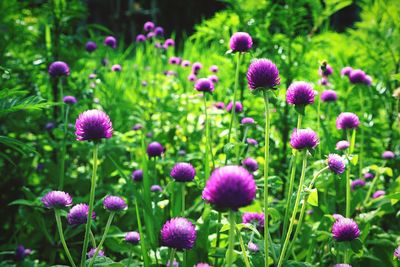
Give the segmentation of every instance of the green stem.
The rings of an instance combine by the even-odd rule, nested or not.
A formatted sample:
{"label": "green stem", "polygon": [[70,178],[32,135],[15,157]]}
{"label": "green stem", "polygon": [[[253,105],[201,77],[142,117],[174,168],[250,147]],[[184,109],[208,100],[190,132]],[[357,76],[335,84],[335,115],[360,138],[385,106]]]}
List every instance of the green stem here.
{"label": "green stem", "polygon": [[132,248],[130,248],[128,260],[127,267],[129,267],[132,259],[132,251],[133,253]]}
{"label": "green stem", "polygon": [[[377,172],[376,177],[374,177],[372,183],[371,183],[365,198],[363,204],[365,206],[369,203],[371,195],[376,185],[377,181],[378,179],[379,181],[380,172]],[[385,167],[386,163],[386,161],[385,160],[381,168],[381,169]]]}
{"label": "green stem", "polygon": [[[244,154],[246,147],[246,140],[248,132],[249,127],[245,126],[242,142],[243,146],[243,148],[240,152],[240,149],[237,150],[236,161],[237,159],[237,164],[240,165],[240,156]],[[247,157],[246,156],[245,154],[243,158]]]}
{"label": "green stem", "polygon": [[[218,215],[217,226],[218,232],[217,230],[216,245],[215,249],[217,250],[219,248],[220,240],[220,232],[219,228],[221,224],[222,216],[222,215],[219,211]],[[214,266],[217,267],[218,267],[218,257],[215,257],[214,262]]]}
{"label": "green stem", "polygon": [[65,169],[65,163],[66,145],[66,141],[68,132],[67,132],[69,108],[69,106],[68,104],[65,112],[64,123],[64,134],[61,149],[60,165],[59,184],[59,190],[62,190],[64,185]]}
{"label": "green stem", "polygon": [[141,222],[137,200],[136,196],[134,201],[135,203],[135,207],[137,222],[139,230],[140,236],[141,237],[140,240],[141,248],[144,261],[144,265],[145,267],[149,267],[150,265],[150,264],[146,248],[145,240],[144,239],[144,235],[142,227]]}
{"label": "green stem", "polygon": [[233,265],[233,256],[234,248],[235,230],[235,213],[231,210],[229,210],[228,217],[230,226],[229,231],[228,249],[227,252],[227,267],[232,267]]}
{"label": "green stem", "polygon": [[209,125],[207,109],[207,93],[204,93],[203,97],[204,103],[204,107],[205,121],[206,131],[205,135],[206,139],[205,150],[205,156],[204,154],[205,160],[204,159],[205,168],[205,173],[204,182],[206,182],[210,174],[209,157],[209,152],[210,148],[209,143]]}
{"label": "green stem", "polygon": [[55,216],[58,230],[60,238],[62,244],[67,257],[71,265],[71,266],[75,267],[76,266],[73,260],[68,248],[64,237],[60,215],[60,211],[59,209],[55,209]]}
{"label": "green stem", "polygon": [[91,230],[90,231],[90,237],[92,245],[92,247],[95,247],[93,248],[97,247],[94,234],[93,234]]}
{"label": "green stem", "polygon": [[98,146],[97,142],[94,146],[93,151],[93,167],[91,181],[90,195],[88,216],[85,233],[83,246],[81,256],[81,267],[85,267],[86,255],[88,247],[89,239],[89,234],[91,226],[93,209],[94,207],[95,188],[96,186],[96,176],[98,161]]}
{"label": "green stem", "polygon": [[363,176],[362,175],[363,163],[364,145],[364,129],[363,125],[364,113],[364,96],[363,96],[361,88],[359,88],[359,95],[361,107],[361,114],[360,119],[361,129],[361,140],[359,156],[359,161],[358,159],[359,165],[359,177]]}
{"label": "green stem", "polygon": [[346,247],[345,249],[344,254],[344,262],[345,264],[349,263],[349,258],[350,254],[349,256],[349,251]]}
{"label": "green stem", "polygon": [[[322,100],[318,99],[317,112],[317,132],[318,136],[322,136],[320,134],[320,111],[321,101]],[[318,146],[318,157],[320,160],[321,156],[321,153],[322,145],[320,146]]]}
{"label": "green stem", "polygon": [[246,249],[244,245],[244,242],[239,229],[237,228],[236,227],[236,232],[239,237],[239,241],[243,256],[244,262],[246,267],[251,267],[246,251]]}
{"label": "green stem", "polygon": [[185,183],[182,183],[181,186],[181,191],[182,197],[181,195],[182,205],[182,217],[184,217],[185,211],[185,196],[186,192],[185,187]]}
{"label": "green stem", "polygon": [[269,267],[269,256],[268,254],[269,250],[268,245],[269,247],[268,237],[269,229],[268,231],[269,226],[268,217],[268,184],[269,158],[269,146],[270,124],[269,101],[269,99],[266,91],[264,88],[263,92],[265,108],[265,128],[264,139],[265,143],[264,158],[264,223],[264,240],[265,262],[265,267]]}
{"label": "green stem", "polygon": [[172,248],[171,250],[169,262],[169,266],[174,266],[173,264],[175,255],[176,249]]}

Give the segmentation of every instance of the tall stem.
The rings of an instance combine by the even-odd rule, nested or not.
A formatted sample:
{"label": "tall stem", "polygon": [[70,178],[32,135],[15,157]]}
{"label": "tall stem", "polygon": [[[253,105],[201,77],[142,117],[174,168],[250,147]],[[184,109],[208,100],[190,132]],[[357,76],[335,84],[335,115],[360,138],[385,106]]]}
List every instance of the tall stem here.
{"label": "tall stem", "polygon": [[[320,116],[321,111],[320,113],[321,100],[319,99],[318,98],[317,113],[317,132],[318,136],[322,136],[320,134],[320,117],[321,115]],[[321,152],[322,146],[318,146],[318,157],[320,160],[321,156]]]}
{"label": "tall stem", "polygon": [[235,213],[231,210],[229,210],[228,217],[230,226],[229,231],[228,249],[227,254],[227,267],[232,267],[233,265],[233,257],[234,247],[235,229]]}
{"label": "tall stem", "polygon": [[66,145],[66,141],[68,133],[68,127],[67,129],[68,123],[69,106],[68,104],[65,111],[64,122],[64,134],[61,149],[60,165],[59,182],[59,190],[62,190],[64,185],[65,169],[65,163]]}
{"label": "tall stem", "polygon": [[251,267],[247,254],[246,249],[244,245],[244,242],[239,229],[237,228],[236,227],[237,234],[239,238],[239,241],[243,256],[244,262],[246,267]]}
{"label": "tall stem", "polygon": [[176,249],[172,248],[171,250],[169,262],[169,266],[174,266],[173,262],[174,262],[175,255]]}
{"label": "tall stem", "polygon": [[[345,214],[348,219],[351,215],[351,185],[350,178],[351,166],[351,162],[349,162],[349,163],[346,167],[346,209]],[[355,136],[355,130],[353,130],[353,134],[351,136],[349,130],[347,133],[348,142],[350,143],[350,147],[348,151],[347,157],[349,160],[349,154],[352,154],[354,150]]]}
{"label": "tall stem", "polygon": [[81,267],[85,267],[86,255],[88,247],[89,239],[89,234],[91,226],[93,209],[94,207],[95,188],[96,186],[96,177],[98,161],[98,148],[99,144],[95,143],[93,150],[93,167],[91,181],[90,195],[89,204],[89,208],[87,221],[85,233],[83,246],[81,256]]}
{"label": "tall stem", "polygon": [[137,200],[136,196],[134,202],[135,203],[135,207],[136,217],[140,235],[140,242],[141,246],[142,254],[144,261],[144,265],[145,267],[149,267],[150,265],[150,264],[147,251],[142,227],[141,222]]}
{"label": "tall stem", "polygon": [[203,97],[204,103],[205,124],[206,128],[205,139],[206,137],[205,152],[205,156],[204,154],[205,160],[204,159],[205,168],[205,173],[204,182],[206,182],[208,178],[210,173],[209,158],[209,152],[210,148],[209,143],[209,125],[207,109],[207,93],[204,93]]}
{"label": "tall stem", "polygon": [[[372,193],[375,187],[378,179],[379,181],[380,172],[377,172],[376,177],[374,177],[372,183],[371,183],[365,198],[363,202],[363,204],[364,206],[368,204]],[[381,168],[381,169],[385,167],[386,163],[386,161],[385,160]]]}
{"label": "tall stem", "polygon": [[71,266],[75,267],[76,266],[73,260],[66,243],[63,232],[61,220],[60,215],[60,211],[59,209],[55,209],[55,216],[58,230],[60,238],[62,244],[66,255],[71,265]]}
{"label": "tall stem", "polygon": [[263,92],[265,108],[265,128],[264,139],[265,143],[264,158],[264,223],[264,240],[265,262],[265,266],[268,267],[269,265],[269,256],[268,254],[269,250],[268,245],[269,247],[268,237],[269,229],[268,231],[269,226],[268,219],[268,183],[269,161],[269,146],[270,124],[269,101],[269,99],[266,91],[264,88]]}
{"label": "tall stem", "polygon": [[186,192],[185,187],[185,183],[181,183],[181,191],[182,199],[181,197],[182,203],[182,216],[184,216],[185,212],[185,196]]}
{"label": "tall stem", "polygon": [[364,151],[364,126],[363,128],[364,110],[364,97],[361,88],[358,88],[361,107],[361,116],[360,121],[361,127],[360,132],[361,130],[361,140],[359,156],[359,176],[360,178],[362,174]]}

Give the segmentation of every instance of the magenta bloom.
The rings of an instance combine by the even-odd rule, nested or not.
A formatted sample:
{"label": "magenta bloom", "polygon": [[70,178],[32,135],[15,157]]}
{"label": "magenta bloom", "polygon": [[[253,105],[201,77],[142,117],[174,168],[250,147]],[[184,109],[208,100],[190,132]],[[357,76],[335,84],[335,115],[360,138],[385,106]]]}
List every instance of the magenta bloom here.
{"label": "magenta bloom", "polygon": [[179,262],[178,262],[174,259],[172,263],[171,264],[169,259],[168,262],[167,260],[166,267],[179,267]]}
{"label": "magenta bloom", "polygon": [[[146,39],[151,39],[155,37],[155,33],[153,32],[148,32],[146,35]],[[162,48],[162,45],[161,44],[157,42],[156,44],[155,42],[155,47],[158,48]]]}
{"label": "magenta bloom", "polygon": [[[87,254],[87,255],[89,259],[93,258],[93,257],[95,253],[97,248],[91,248]],[[99,250],[99,251],[96,257],[104,257],[105,255],[104,251],[103,250]]]}
{"label": "magenta bloom", "polygon": [[245,168],[251,172],[253,172],[257,171],[259,167],[257,161],[254,159],[250,157],[249,157],[245,159],[244,159],[242,163],[242,164]]}
{"label": "magenta bloom", "polygon": [[348,66],[344,67],[341,71],[341,75],[344,76],[349,76],[351,72],[353,69],[351,67]]}
{"label": "magenta bloom", "polygon": [[163,36],[164,34],[164,29],[161,27],[159,26],[155,28],[154,31],[155,35],[158,36]]}
{"label": "magenta bloom", "polygon": [[349,264],[348,264],[342,263],[344,264],[336,264],[332,267],[353,267]]}
{"label": "magenta bloom", "polygon": [[312,130],[308,128],[306,129],[295,129],[291,135],[290,144],[293,148],[298,150],[307,149],[314,149],[319,143],[319,139],[316,133]]}
{"label": "magenta bloom", "polygon": [[135,245],[139,243],[140,239],[140,234],[137,232],[134,231],[126,233],[125,237],[125,241],[127,242]]}
{"label": "magenta bloom", "polygon": [[[83,204],[78,204],[72,207],[69,212],[67,216],[67,220],[70,225],[77,225],[86,224],[87,222],[88,215],[89,211],[89,207],[87,204],[81,203]],[[94,211],[92,213],[92,219],[94,220],[96,217],[96,215]]]}
{"label": "magenta bloom", "polygon": [[65,62],[61,61],[56,61],[52,63],[51,63],[48,69],[48,73],[53,77],[64,76],[69,76],[70,74],[70,69],[68,65]]}
{"label": "magenta bloom", "polygon": [[[243,110],[243,106],[242,106],[241,102],[237,101],[235,103],[235,113],[241,113]],[[233,101],[231,101],[226,107],[227,112],[231,112],[233,104]]]}
{"label": "magenta bloom", "polygon": [[254,119],[250,117],[246,117],[242,119],[241,122],[242,125],[248,125],[248,124],[250,125],[255,123]]}
{"label": "magenta bloom", "polygon": [[287,104],[288,103],[294,105],[306,105],[314,103],[315,93],[315,92],[311,85],[305,82],[301,81],[299,82],[295,82],[291,84],[287,90],[286,97]]}
{"label": "magenta bloom", "polygon": [[147,31],[151,31],[155,28],[155,24],[153,22],[149,21],[147,21],[144,25],[143,27],[144,31],[149,32]]}
{"label": "magenta bloom", "polygon": [[181,64],[182,67],[186,67],[190,66],[190,61],[186,60],[183,60]]}
{"label": "magenta bloom", "polygon": [[169,38],[170,39],[166,39],[164,43],[164,44],[168,49],[168,47],[172,47],[175,46],[175,41],[173,39]]}
{"label": "magenta bloom", "polygon": [[394,152],[390,151],[384,151],[382,154],[382,158],[385,159],[391,159],[395,158],[395,156]]}
{"label": "magenta bloom", "polygon": [[349,79],[351,83],[355,84],[364,83],[366,74],[365,73],[365,72],[359,69],[355,69],[357,70],[352,70],[349,75]]}
{"label": "magenta bloom", "polygon": [[323,67],[321,66],[319,70],[319,75],[323,76],[327,77],[325,76],[330,76],[333,72],[333,68],[328,64],[327,63],[325,67]]}
{"label": "magenta bloom", "polygon": [[89,110],[80,114],[76,121],[75,125],[76,131],[75,133],[78,141],[98,141],[103,138],[111,138],[113,133],[112,123],[111,123],[110,119],[107,114],[102,111],[98,110]]}
{"label": "magenta bloom", "polygon": [[385,195],[387,193],[383,190],[377,190],[377,191],[373,193],[372,198],[375,199],[379,198]]}
{"label": "magenta bloom", "polygon": [[214,91],[214,86],[213,82],[209,79],[205,78],[201,78],[197,80],[195,84],[195,88],[197,91],[204,92],[208,92],[210,93]]}
{"label": "magenta bloom", "polygon": [[342,141],[338,141],[336,144],[336,149],[339,150],[344,150],[350,147],[350,143],[349,142],[345,140],[340,140]]}
{"label": "magenta bloom", "polygon": [[197,76],[193,73],[191,73],[190,75],[189,73],[188,80],[191,82],[193,82],[197,80]]}
{"label": "magenta bloom", "polygon": [[264,213],[249,212],[245,212],[242,216],[242,223],[247,224],[245,223],[252,224],[256,227],[258,228],[261,232],[264,227]]}
{"label": "magenta bloom", "polygon": [[257,246],[258,245],[252,242],[249,242],[247,248],[248,246],[248,250],[252,252],[257,252],[259,251],[259,247]]}
{"label": "magenta bloom", "polygon": [[116,64],[112,66],[111,69],[112,71],[116,72],[120,72],[122,69],[121,65],[117,64]]}
{"label": "magenta bloom", "polygon": [[218,109],[224,109],[225,108],[225,104],[222,102],[217,102],[213,105]]}
{"label": "magenta bloom", "polygon": [[192,73],[196,74],[197,75],[199,71],[203,68],[202,64],[200,62],[196,62],[192,64]]}
{"label": "magenta bloom", "polygon": [[321,98],[321,101],[326,102],[334,102],[338,99],[336,91],[332,90],[326,90],[324,91],[323,91],[320,98]]}
{"label": "magenta bloom", "polygon": [[336,120],[336,125],[337,129],[354,129],[358,127],[360,123],[358,116],[356,114],[349,112],[344,112],[340,114],[339,115]]}
{"label": "magenta bloom", "polygon": [[135,39],[137,43],[145,42],[146,40],[146,36],[142,34],[140,34],[136,36],[136,39]]}
{"label": "magenta bloom", "polygon": [[329,168],[333,173],[338,174],[342,174],[345,170],[345,163],[343,159],[340,155],[334,154],[329,154],[327,161]]}
{"label": "magenta bloom", "polygon": [[41,200],[45,207],[50,209],[51,208],[62,208],[73,205],[72,204],[72,198],[68,193],[61,191],[51,191],[45,195]]}
{"label": "magenta bloom", "polygon": [[212,267],[212,266],[206,263],[198,263],[193,267]]}
{"label": "magenta bloom", "polygon": [[180,182],[185,182],[192,181],[194,178],[196,174],[195,168],[189,163],[181,162],[176,164],[175,164],[170,173],[170,175],[175,181]]}
{"label": "magenta bloom", "polygon": [[92,41],[88,41],[85,46],[87,51],[90,53],[96,50],[97,49],[97,45],[96,43]]}
{"label": "magenta bloom", "polygon": [[163,190],[161,186],[159,185],[152,185],[150,189],[152,193],[153,192],[162,192]]}
{"label": "magenta bloom", "polygon": [[353,180],[351,183],[351,185],[350,185],[352,190],[354,190],[361,187],[364,187],[366,183],[365,182],[364,180],[360,179],[355,179],[357,180]]}
{"label": "magenta bloom", "polygon": [[247,138],[246,141],[248,144],[256,146],[257,144],[258,146],[258,144],[257,140],[256,140],[252,138]]}
{"label": "magenta bloom", "polygon": [[104,41],[104,43],[105,45],[110,47],[114,49],[115,49],[117,45],[117,41],[115,37],[111,36],[107,36]]}
{"label": "magenta bloom", "polygon": [[364,79],[364,84],[367,84],[365,85],[370,86],[372,83],[372,77],[368,75],[366,75]]}
{"label": "magenta bloom", "polygon": [[127,204],[126,204],[125,200],[120,197],[116,196],[106,196],[104,200],[103,201],[104,208],[110,211],[119,211],[123,210],[127,208]]}
{"label": "magenta bloom", "polygon": [[209,70],[214,73],[217,73],[218,71],[218,66],[214,65],[210,66]]}
{"label": "magenta bloom", "polygon": [[171,219],[164,224],[161,230],[161,241],[162,245],[179,250],[188,250],[192,249],[196,240],[196,231],[194,225],[190,221],[185,218],[180,217],[176,217]]}
{"label": "magenta bloom", "polygon": [[170,57],[169,60],[169,64],[175,65],[179,65],[181,61],[182,60],[178,57]]}
{"label": "magenta bloom", "polygon": [[239,208],[247,206],[251,204],[255,197],[256,189],[256,185],[252,175],[245,169],[239,166],[225,166],[214,170],[207,182],[202,194],[202,198],[207,202],[213,205],[215,209],[219,211],[229,210],[237,211]]}
{"label": "magenta bloom", "polygon": [[334,214],[332,215],[335,220],[336,221],[344,218],[342,215],[338,214]]}
{"label": "magenta bloom", "polygon": [[140,170],[137,170],[133,171],[132,176],[131,174],[133,181],[142,181],[143,179],[143,171],[139,169]]}
{"label": "magenta bloom", "polygon": [[152,142],[148,145],[147,149],[147,153],[150,158],[153,157],[157,157],[161,156],[164,151],[164,149],[162,145],[160,143],[156,142]]}
{"label": "magenta bloom", "polygon": [[16,261],[20,261],[24,260],[24,258],[32,253],[32,250],[30,249],[24,249],[26,248],[22,245],[18,245],[15,251],[15,259]]}
{"label": "magenta bloom", "polygon": [[360,231],[357,224],[354,220],[347,218],[343,218],[338,220],[333,224],[332,230],[332,234],[334,239],[339,242],[346,241],[351,241],[359,237],[360,235]]}
{"label": "magenta bloom", "polygon": [[210,80],[214,83],[218,83],[219,79],[218,80],[218,76],[214,75],[209,75],[211,76],[208,76],[209,81]]}
{"label": "magenta bloom", "polygon": [[374,179],[375,175],[372,173],[367,172],[367,173],[364,174],[364,178],[367,180],[371,180]]}
{"label": "magenta bloom", "polygon": [[400,259],[400,246],[396,248],[394,252],[394,257],[396,257],[399,261]]}
{"label": "magenta bloom", "polygon": [[248,33],[244,32],[237,32],[233,34],[230,39],[230,49],[234,52],[246,52],[252,48],[253,42],[251,37]]}
{"label": "magenta bloom", "polygon": [[280,84],[280,80],[278,68],[276,66],[273,62],[267,59],[257,59],[252,61],[248,69],[247,74],[248,85],[251,90],[255,90],[261,88],[267,89],[271,89]]}
{"label": "magenta bloom", "polygon": [[318,82],[319,85],[328,86],[330,84],[328,79],[326,77],[322,77]]}
{"label": "magenta bloom", "polygon": [[135,124],[132,128],[132,130],[137,131],[143,129],[143,126],[139,123]]}
{"label": "magenta bloom", "polygon": [[71,105],[76,103],[77,101],[75,97],[73,96],[64,96],[63,101],[65,104],[71,104]]}

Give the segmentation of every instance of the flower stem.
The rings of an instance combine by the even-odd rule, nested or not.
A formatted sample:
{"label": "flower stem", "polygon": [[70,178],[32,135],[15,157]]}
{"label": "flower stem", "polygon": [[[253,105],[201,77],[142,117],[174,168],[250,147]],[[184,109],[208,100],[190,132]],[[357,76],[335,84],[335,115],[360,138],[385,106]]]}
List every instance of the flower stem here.
{"label": "flower stem", "polygon": [[60,211],[59,209],[55,209],[55,217],[58,230],[60,238],[62,244],[67,257],[71,265],[71,266],[75,267],[76,266],[73,260],[68,248],[64,237],[60,215]]}
{"label": "flower stem", "polygon": [[145,267],[149,267],[150,265],[150,264],[146,248],[143,231],[141,223],[141,221],[139,213],[139,209],[137,201],[137,200],[136,196],[134,201],[135,203],[135,207],[136,217],[140,235],[140,242],[141,246],[142,254],[144,261],[144,265]]}
{"label": "flower stem", "polygon": [[[346,167],[346,209],[345,213],[347,218],[349,218],[351,214],[351,185],[350,178],[351,166],[351,162],[349,162],[349,163]],[[350,147],[348,151],[347,157],[349,160],[349,154],[352,154],[354,150],[355,140],[355,128],[353,131],[352,137],[349,132],[347,132],[348,138],[348,142],[350,143]]]}
{"label": "flower stem", "polygon": [[264,101],[265,107],[265,128],[264,139],[265,143],[264,156],[264,223],[264,240],[265,262],[265,266],[268,267],[269,265],[269,250],[268,245],[269,247],[268,237],[269,229],[268,231],[269,226],[268,219],[268,183],[269,161],[269,146],[270,124],[269,101],[269,99],[266,90],[263,90]]}
{"label": "flower stem", "polygon": [[60,164],[59,183],[59,190],[62,190],[64,185],[65,169],[65,161],[66,147],[67,131],[68,119],[69,109],[69,105],[67,105],[67,107],[65,111],[64,122],[64,134],[62,143],[61,148]]}
{"label": "flower stem", "polygon": [[88,233],[90,233],[90,237],[92,245],[92,247],[97,247],[94,234],[92,232],[90,228],[90,232]]}
{"label": "flower stem", "polygon": [[365,103],[364,102],[364,97],[361,88],[359,88],[359,95],[361,107],[361,116],[360,121],[361,127],[361,140],[359,156],[359,176],[360,178],[362,174],[364,150],[364,128],[362,124],[363,124],[364,114],[365,113],[364,108]]}
{"label": "flower stem", "polygon": [[185,187],[185,183],[181,183],[181,193],[182,197],[181,195],[182,205],[182,217],[184,217],[185,211],[185,196],[186,192]]}
{"label": "flower stem", "polygon": [[[364,206],[368,204],[372,193],[374,188],[375,188],[378,178],[379,180],[380,172],[378,171],[373,179],[372,183],[371,183],[365,198],[363,204]],[[386,163],[386,161],[385,160],[381,168],[379,169],[383,169],[385,167]]]}
{"label": "flower stem", "polygon": [[203,96],[204,104],[205,123],[206,128],[205,139],[206,137],[205,152],[205,156],[204,154],[205,160],[204,159],[205,168],[205,173],[204,182],[206,182],[210,174],[209,157],[209,152],[210,148],[209,143],[209,126],[207,110],[207,95],[205,92]]}
{"label": "flower stem", "polygon": [[173,264],[175,256],[176,249],[174,248],[172,248],[171,251],[170,255],[169,266],[174,266]]}
{"label": "flower stem", "polygon": [[236,227],[237,234],[239,237],[240,246],[242,251],[244,262],[246,267],[251,267],[246,251],[246,249],[244,245],[244,242],[239,229],[237,228]]}
{"label": "flower stem", "polygon": [[346,247],[345,249],[344,254],[344,262],[345,264],[349,263],[349,258],[350,254],[349,256],[349,251]]}
{"label": "flower stem", "polygon": [[229,210],[228,217],[230,218],[228,218],[230,226],[229,231],[228,249],[227,254],[227,267],[232,267],[233,265],[233,256],[234,248],[235,230],[235,213],[231,210]]}
{"label": "flower stem", "polygon": [[86,255],[88,247],[89,239],[89,234],[91,226],[93,209],[94,207],[95,188],[96,186],[96,177],[98,161],[98,146],[99,146],[96,142],[93,149],[93,167],[91,181],[90,195],[89,204],[89,208],[87,221],[85,233],[84,240],[81,257],[81,267],[85,267]]}
{"label": "flower stem", "polygon": [[128,260],[127,267],[129,267],[132,259],[132,251],[133,253],[132,248],[131,249],[130,247]]}

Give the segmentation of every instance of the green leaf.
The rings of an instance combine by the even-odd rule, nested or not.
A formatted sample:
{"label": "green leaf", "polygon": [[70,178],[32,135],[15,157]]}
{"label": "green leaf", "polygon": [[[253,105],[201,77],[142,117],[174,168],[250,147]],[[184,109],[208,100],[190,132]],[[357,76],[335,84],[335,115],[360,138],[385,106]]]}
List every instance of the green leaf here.
{"label": "green leaf", "polygon": [[308,203],[313,206],[318,206],[318,190],[315,188],[311,190],[309,196],[307,200],[307,204]]}
{"label": "green leaf", "polygon": [[224,232],[229,230],[230,226],[230,224],[225,224],[221,227],[220,232]]}
{"label": "green leaf", "polygon": [[19,199],[14,201],[13,201],[7,205],[10,205],[8,206],[17,205],[34,206],[38,206],[36,202],[34,201],[23,199]]}
{"label": "green leaf", "polygon": [[353,155],[350,160],[350,162],[351,162],[353,166],[357,165],[359,157],[358,155]]}
{"label": "green leaf", "polygon": [[351,248],[354,253],[359,254],[362,252],[362,243],[360,239],[358,238],[356,239],[355,239],[350,242]]}
{"label": "green leaf", "polygon": [[301,114],[301,115],[305,116],[305,105],[295,105],[295,107],[294,107],[297,113]]}

